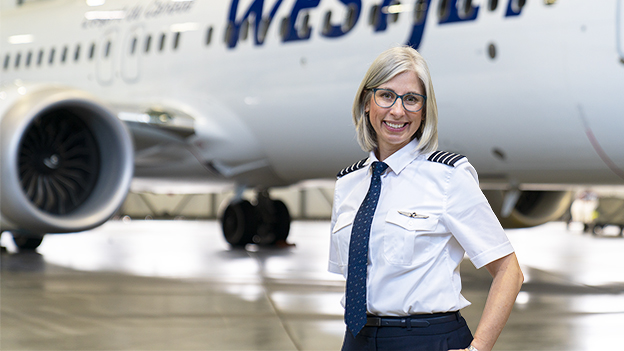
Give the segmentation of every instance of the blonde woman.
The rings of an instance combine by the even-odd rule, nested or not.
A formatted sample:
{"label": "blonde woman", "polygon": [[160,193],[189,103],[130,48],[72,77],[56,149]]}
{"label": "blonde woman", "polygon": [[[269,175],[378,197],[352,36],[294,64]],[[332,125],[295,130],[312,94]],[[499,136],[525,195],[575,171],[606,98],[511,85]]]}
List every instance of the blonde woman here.
{"label": "blonde woman", "polygon": [[[469,350],[490,351],[509,317],[523,279],[513,248],[479,187],[476,171],[464,156],[437,150],[437,109],[434,91],[426,62],[417,51],[409,47],[396,47],[382,53],[371,65],[357,92],[353,107],[353,117],[361,147],[369,153],[369,157],[341,171],[337,179],[331,225],[330,271],[344,275],[347,281],[344,300],[346,331],[342,350]],[[474,337],[459,311],[470,304],[461,294],[459,267],[465,253],[477,268],[485,267],[494,278],[483,314]]]}

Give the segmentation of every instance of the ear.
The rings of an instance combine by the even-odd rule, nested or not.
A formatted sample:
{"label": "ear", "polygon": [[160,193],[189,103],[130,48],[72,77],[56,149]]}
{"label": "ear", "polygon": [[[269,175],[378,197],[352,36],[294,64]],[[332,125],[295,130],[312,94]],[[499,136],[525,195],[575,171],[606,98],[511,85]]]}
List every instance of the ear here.
{"label": "ear", "polygon": [[361,92],[361,99],[364,101],[365,105],[365,113],[369,113],[370,111],[370,106],[372,95],[369,95],[368,92],[370,92],[366,89]]}

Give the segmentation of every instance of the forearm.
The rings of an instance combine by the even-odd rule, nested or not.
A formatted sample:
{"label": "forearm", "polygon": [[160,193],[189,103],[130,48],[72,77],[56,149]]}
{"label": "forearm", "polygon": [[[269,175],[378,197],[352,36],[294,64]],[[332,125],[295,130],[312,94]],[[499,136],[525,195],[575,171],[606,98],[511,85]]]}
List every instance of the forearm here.
{"label": "forearm", "polygon": [[512,254],[492,263],[487,267],[494,278],[490,289],[484,310],[476,331],[472,345],[480,351],[491,351],[509,317],[523,281],[523,276],[521,271],[515,254]]}

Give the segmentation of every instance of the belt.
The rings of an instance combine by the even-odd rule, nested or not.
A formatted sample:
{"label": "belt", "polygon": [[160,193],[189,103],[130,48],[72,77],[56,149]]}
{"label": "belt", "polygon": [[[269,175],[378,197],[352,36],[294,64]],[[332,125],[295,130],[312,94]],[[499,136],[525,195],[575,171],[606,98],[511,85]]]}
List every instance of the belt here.
{"label": "belt", "polygon": [[385,327],[422,328],[427,327],[433,324],[439,324],[458,320],[462,316],[458,310],[457,312],[439,313],[431,315],[424,314],[401,317],[388,317],[368,316],[367,319],[366,327]]}

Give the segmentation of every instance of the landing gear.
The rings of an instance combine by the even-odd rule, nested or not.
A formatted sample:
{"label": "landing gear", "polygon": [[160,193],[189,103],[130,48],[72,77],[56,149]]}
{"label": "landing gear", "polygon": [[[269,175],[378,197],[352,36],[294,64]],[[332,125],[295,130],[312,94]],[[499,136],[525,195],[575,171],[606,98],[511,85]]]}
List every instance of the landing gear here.
{"label": "landing gear", "polygon": [[229,204],[226,209],[221,220],[224,237],[229,244],[235,247],[243,247],[247,244],[270,245],[284,246],[289,233],[291,218],[286,206],[282,201],[270,199],[267,191],[261,191],[257,197],[257,203],[255,206],[246,200],[235,201]]}
{"label": "landing gear", "polygon": [[222,228],[226,241],[231,245],[235,247],[241,247],[252,242],[253,237],[257,231],[258,224],[256,210],[250,202],[246,200],[232,203],[226,208],[222,218]]}
{"label": "landing gear", "polygon": [[25,231],[11,231],[14,243],[20,251],[32,251],[36,249],[42,242],[44,235],[42,234],[36,234]]}

